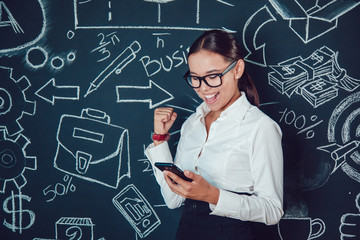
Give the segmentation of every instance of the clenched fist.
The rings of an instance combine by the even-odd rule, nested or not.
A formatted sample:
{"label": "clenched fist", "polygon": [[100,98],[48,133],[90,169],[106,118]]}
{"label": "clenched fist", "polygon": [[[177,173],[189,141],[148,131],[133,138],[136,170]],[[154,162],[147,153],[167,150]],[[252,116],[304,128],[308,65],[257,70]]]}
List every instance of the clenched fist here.
{"label": "clenched fist", "polygon": [[[172,108],[156,108],[154,112],[154,133],[159,134],[167,134],[169,130],[173,124],[176,119],[177,115],[178,114],[174,112]],[[154,141],[155,145],[157,145],[157,141]]]}
{"label": "clenched fist", "polygon": [[[341,224],[339,228],[341,240],[351,239],[360,239],[360,214],[358,213],[346,213],[348,214],[344,214],[341,218]],[[360,211],[360,192],[356,197],[355,204],[359,211]]]}

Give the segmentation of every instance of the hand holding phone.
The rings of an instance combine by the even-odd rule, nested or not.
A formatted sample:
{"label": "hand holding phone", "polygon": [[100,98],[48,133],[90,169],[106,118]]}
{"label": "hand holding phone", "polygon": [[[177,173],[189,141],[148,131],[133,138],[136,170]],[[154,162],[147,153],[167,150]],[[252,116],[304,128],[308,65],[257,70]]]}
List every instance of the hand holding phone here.
{"label": "hand holding phone", "polygon": [[175,174],[181,178],[186,181],[192,182],[192,179],[189,178],[185,176],[184,172],[174,164],[172,163],[164,163],[156,162],[155,165],[158,168],[162,171],[166,170],[171,172]]}

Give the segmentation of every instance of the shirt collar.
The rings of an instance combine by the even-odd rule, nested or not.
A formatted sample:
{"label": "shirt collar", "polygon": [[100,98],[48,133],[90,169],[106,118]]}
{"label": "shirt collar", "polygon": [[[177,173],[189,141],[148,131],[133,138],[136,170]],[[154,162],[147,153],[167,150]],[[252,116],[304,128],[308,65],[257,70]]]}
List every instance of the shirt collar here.
{"label": "shirt collar", "polygon": [[[243,119],[243,118],[245,114],[252,105],[250,103],[247,99],[245,92],[241,92],[241,96],[232,104],[221,113],[219,118],[227,116],[232,116],[237,119]],[[196,115],[195,119],[198,120],[200,117],[200,119],[205,116],[211,111],[209,107],[207,106],[205,102],[204,102],[198,106],[196,110]]]}

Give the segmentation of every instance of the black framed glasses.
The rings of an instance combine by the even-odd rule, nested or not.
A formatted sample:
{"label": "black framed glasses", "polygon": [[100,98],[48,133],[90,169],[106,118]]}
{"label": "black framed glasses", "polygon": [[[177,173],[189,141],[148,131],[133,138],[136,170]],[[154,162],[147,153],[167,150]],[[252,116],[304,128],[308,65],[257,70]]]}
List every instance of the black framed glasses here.
{"label": "black framed glasses", "polygon": [[183,77],[185,79],[189,86],[191,86],[193,88],[199,88],[201,85],[202,80],[207,86],[212,87],[218,87],[222,85],[222,76],[224,75],[232,69],[234,68],[237,62],[237,60],[232,63],[221,73],[215,73],[207,75],[202,77],[198,76],[194,76],[190,75],[190,73],[188,70],[186,73]]}

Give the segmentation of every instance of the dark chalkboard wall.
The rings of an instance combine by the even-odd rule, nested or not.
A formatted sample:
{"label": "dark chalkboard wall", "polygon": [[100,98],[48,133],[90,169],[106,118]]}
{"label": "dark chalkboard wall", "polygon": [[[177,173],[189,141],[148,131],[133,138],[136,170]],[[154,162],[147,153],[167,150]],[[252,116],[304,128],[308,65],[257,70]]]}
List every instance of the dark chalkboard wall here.
{"label": "dark chalkboard wall", "polygon": [[172,106],[180,116],[171,130],[170,148],[175,153],[181,124],[194,111],[201,101],[182,79],[187,67],[186,53],[193,40],[205,30],[215,28],[224,29],[234,33],[243,47],[247,70],[254,80],[261,96],[261,109],[274,119],[282,127],[285,170],[285,215],[278,225],[270,226],[256,224],[259,239],[325,239],[345,239],[350,235],[360,239],[360,228],[352,225],[360,222],[359,196],[360,170],[360,46],[360,12],[359,1],[344,0],[302,1],[271,0],[267,1],[206,0],[51,0],[1,0],[0,5],[0,240],[21,239],[173,239],[182,209],[170,210],[165,206],[150,165],[144,154],[144,149],[151,141],[154,108],[161,106]]}

